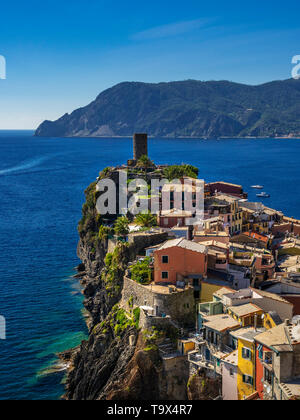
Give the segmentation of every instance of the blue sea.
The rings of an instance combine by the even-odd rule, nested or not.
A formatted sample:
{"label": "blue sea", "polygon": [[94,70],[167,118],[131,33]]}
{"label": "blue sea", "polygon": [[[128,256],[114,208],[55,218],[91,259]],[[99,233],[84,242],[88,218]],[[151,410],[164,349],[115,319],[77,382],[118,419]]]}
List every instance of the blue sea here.
{"label": "blue sea", "polygon": [[[77,223],[81,216],[81,207],[84,201],[84,189],[97,177],[100,170],[107,166],[125,163],[132,155],[132,143],[130,139],[92,139],[35,138],[31,131],[0,131],[0,241],[1,245],[0,260],[0,314],[7,319],[7,339],[0,342],[0,399],[57,399],[64,393],[64,373],[47,374],[56,359],[56,353],[77,345],[85,338],[87,333],[82,311],[82,294],[77,280],[73,278],[74,268],[79,262],[76,255],[77,240]],[[208,181],[223,180],[243,185],[251,200],[256,200],[256,192],[248,188],[254,184],[262,184],[272,197],[264,202],[271,207],[284,211],[287,215],[300,218],[300,140],[286,139],[237,140],[151,139],[149,143],[150,157],[157,163],[190,163],[200,168],[200,177]]]}

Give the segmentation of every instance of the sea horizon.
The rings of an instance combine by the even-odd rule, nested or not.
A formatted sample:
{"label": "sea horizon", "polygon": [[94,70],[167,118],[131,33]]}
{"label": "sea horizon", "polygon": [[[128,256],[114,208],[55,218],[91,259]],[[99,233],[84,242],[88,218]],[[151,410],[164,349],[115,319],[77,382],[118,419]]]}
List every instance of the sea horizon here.
{"label": "sea horizon", "polygon": [[[74,268],[79,262],[76,253],[78,239],[77,224],[81,216],[81,207],[84,202],[84,189],[93,182],[104,167],[125,163],[132,154],[132,145],[130,139],[69,138],[67,142],[60,138],[41,138],[28,135],[31,130],[14,130],[7,135],[0,130],[0,187],[2,203],[0,226],[0,234],[4,241],[4,252],[0,255],[1,277],[0,309],[7,320],[7,340],[0,342],[0,373],[2,380],[0,384],[0,399],[58,399],[63,393],[63,372],[49,375],[45,374],[56,360],[55,354],[78,344],[87,332],[82,312],[82,297],[78,280],[73,278]],[[251,185],[262,184],[271,197],[263,202],[268,206],[283,211],[287,216],[300,218],[300,187],[293,181],[300,176],[298,161],[300,144],[292,140],[266,139],[261,142],[229,140],[224,142],[217,140],[193,142],[176,139],[153,139],[149,145],[149,155],[156,163],[189,163],[199,168],[199,178],[203,177],[207,182],[223,181],[241,184],[248,193],[250,201],[257,201],[255,191],[250,189]],[[193,143],[193,154],[188,147]]]}

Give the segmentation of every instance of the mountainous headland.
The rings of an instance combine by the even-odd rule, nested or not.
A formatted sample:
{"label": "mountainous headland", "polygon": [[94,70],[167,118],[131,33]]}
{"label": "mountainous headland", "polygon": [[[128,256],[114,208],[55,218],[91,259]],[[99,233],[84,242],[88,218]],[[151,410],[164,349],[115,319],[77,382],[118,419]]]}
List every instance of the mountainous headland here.
{"label": "mountainous headland", "polygon": [[284,81],[276,81],[256,86],[245,85],[226,81],[214,81],[204,82],[192,80],[157,84],[130,82],[121,83],[101,93],[92,103],[69,114],[66,114],[56,121],[44,121],[37,129],[35,135],[43,137],[129,137],[134,132],[146,132],[152,137],[230,138],[262,137],[300,137],[300,80],[289,79]]}
{"label": "mountainous headland", "polygon": [[[298,399],[300,395],[300,384],[288,389],[284,383],[293,384],[299,373],[299,337],[298,324],[293,321],[300,293],[299,289],[300,221],[286,217],[282,212],[270,208],[261,203],[250,203],[242,186],[223,182],[204,184],[204,221],[193,226],[188,223],[194,212],[174,207],[174,197],[170,199],[171,207],[168,211],[160,210],[156,215],[149,213],[104,215],[99,213],[97,203],[103,192],[98,183],[107,178],[115,183],[117,198],[122,187],[119,183],[120,175],[126,174],[128,184],[138,178],[144,180],[150,188],[153,180],[178,179],[191,182],[193,203],[199,199],[195,188],[199,169],[190,165],[158,166],[142,153],[147,152],[147,135],[138,133],[134,138],[134,156],[124,166],[103,168],[98,177],[85,191],[86,200],[78,227],[79,234],[78,255],[82,262],[78,268],[84,290],[84,305],[88,313],[89,338],[77,348],[62,354],[61,358],[69,367],[64,398],[68,400],[137,400]],[[261,373],[264,369],[253,369],[254,358],[249,358],[249,352],[259,351],[266,337],[270,343],[274,331],[274,341],[279,333],[283,351],[276,349],[283,361],[287,347],[291,357],[288,372],[274,371],[277,386],[254,389],[254,384],[262,384]],[[187,203],[187,190],[183,190],[182,202]],[[139,199],[148,202],[150,197],[141,194]],[[242,347],[247,340],[247,355]],[[294,296],[288,298],[289,289]]]}

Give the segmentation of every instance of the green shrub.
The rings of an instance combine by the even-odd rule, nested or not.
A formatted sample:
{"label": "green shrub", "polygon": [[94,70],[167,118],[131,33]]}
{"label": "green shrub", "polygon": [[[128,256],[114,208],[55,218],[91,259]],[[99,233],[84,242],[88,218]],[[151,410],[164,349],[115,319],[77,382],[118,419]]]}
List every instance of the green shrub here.
{"label": "green shrub", "polygon": [[125,216],[121,217],[119,217],[116,221],[114,228],[116,234],[121,236],[125,236],[128,235],[129,231],[129,221],[127,217]]}
{"label": "green shrub", "polygon": [[113,255],[112,253],[107,253],[107,254],[104,261],[105,262],[105,266],[108,268],[110,267],[112,263]]}
{"label": "green shrub", "polygon": [[138,225],[144,228],[148,228],[152,227],[157,226],[157,217],[149,212],[145,213],[140,213],[140,214],[136,216],[135,221]]}
{"label": "green shrub", "polygon": [[139,327],[140,313],[140,307],[139,309],[138,307],[134,309],[133,312],[134,322],[137,329]]}
{"label": "green shrub", "polygon": [[197,179],[199,174],[199,169],[191,165],[185,164],[181,165],[173,165],[166,168],[165,168],[163,173],[165,178],[166,178],[170,181],[177,179],[179,179],[185,176],[186,176]]}
{"label": "green shrub", "polygon": [[151,262],[151,258],[147,257],[142,261],[137,262],[136,264],[131,267],[131,274],[132,280],[133,280],[140,284],[150,284],[152,279],[152,270],[150,266]]}

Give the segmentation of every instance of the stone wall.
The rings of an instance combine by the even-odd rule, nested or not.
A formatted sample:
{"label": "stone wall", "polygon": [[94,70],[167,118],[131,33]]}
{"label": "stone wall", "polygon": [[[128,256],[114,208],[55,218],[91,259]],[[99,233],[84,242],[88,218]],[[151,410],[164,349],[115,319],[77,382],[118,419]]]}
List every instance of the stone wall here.
{"label": "stone wall", "polygon": [[149,330],[153,327],[158,328],[156,329],[161,329],[165,330],[167,328],[171,325],[171,317],[168,316],[164,318],[155,316],[151,316],[147,314],[144,310],[141,310],[140,317],[139,327],[143,329],[147,329]]}
{"label": "stone wall", "polygon": [[163,369],[162,373],[163,379],[160,384],[161,390],[164,394],[171,396],[174,400],[182,401],[187,399],[187,385],[189,377],[189,365],[188,361],[187,356],[181,356],[177,357],[169,358],[163,360]]}
{"label": "stone wall", "polygon": [[133,304],[135,307],[146,306],[154,307],[155,312],[158,308],[159,315],[164,314],[171,317],[173,321],[187,325],[195,325],[196,314],[195,307],[194,292],[192,288],[189,288],[179,292],[162,294],[162,293],[153,292],[149,286],[145,287],[126,277],[124,277],[124,284],[122,294],[122,306],[127,307],[130,299],[133,298]]}
{"label": "stone wall", "polygon": [[166,232],[155,232],[153,233],[140,233],[130,234],[128,238],[129,243],[134,245],[134,247],[138,250],[143,250],[143,249],[148,247],[157,245],[166,241],[167,241],[168,237],[168,233]]}

